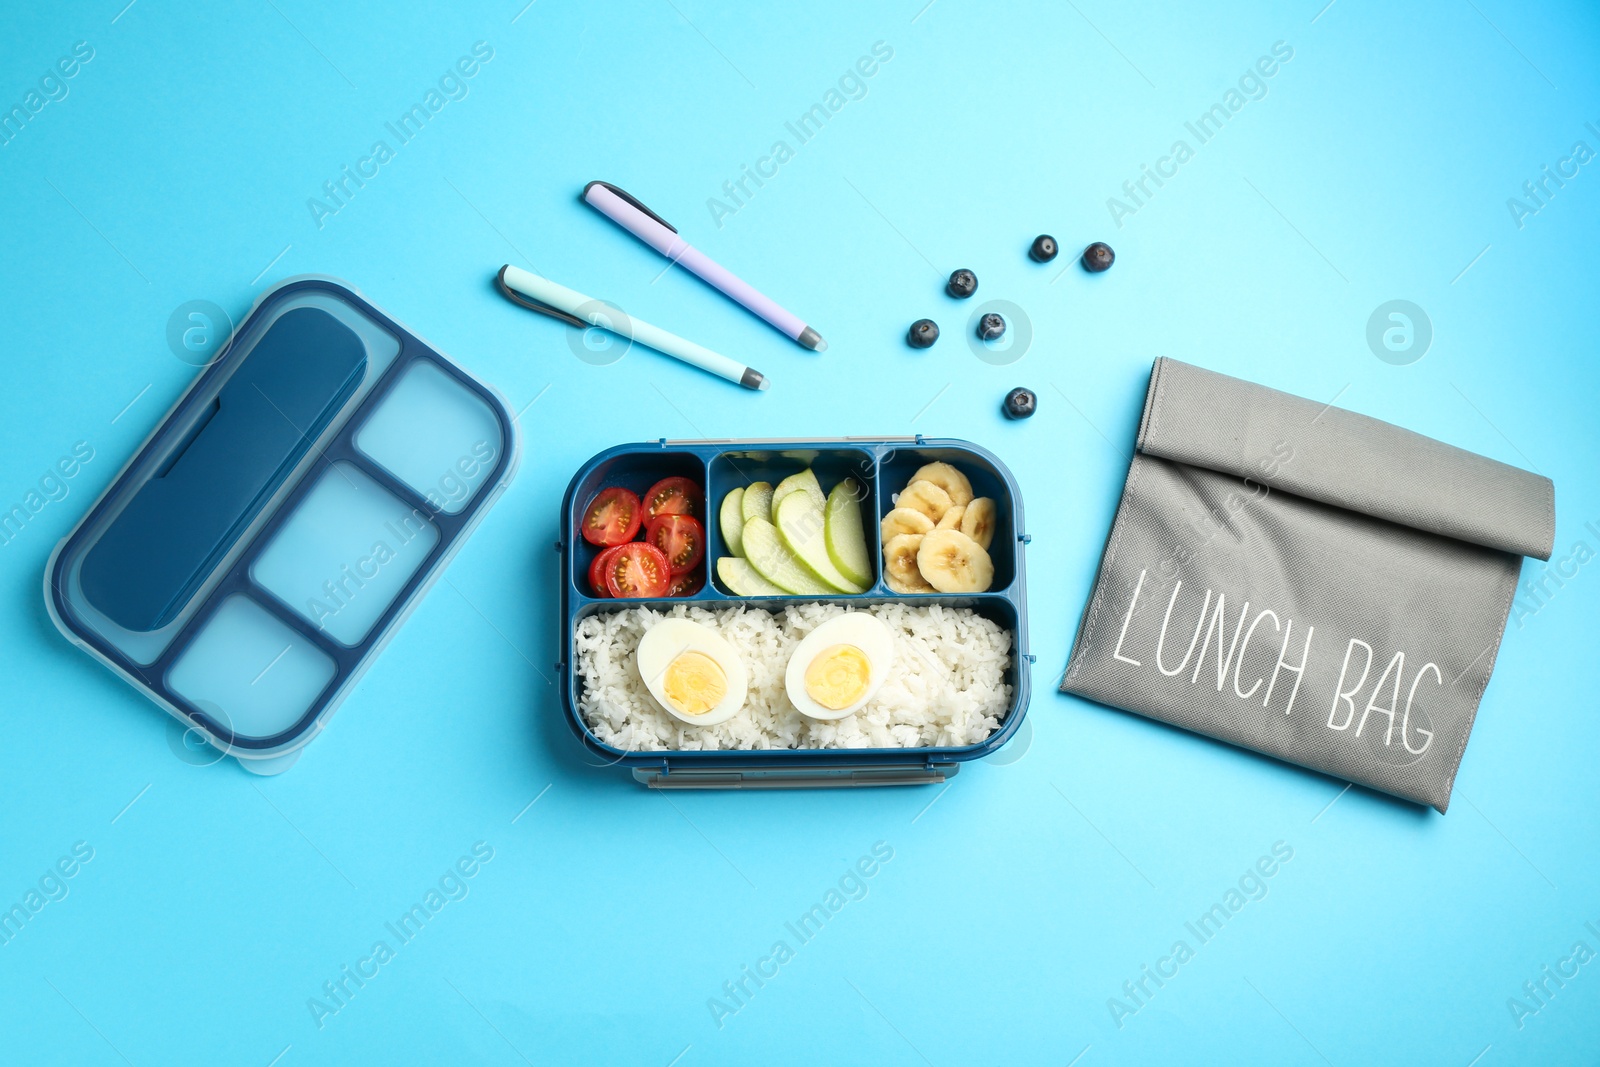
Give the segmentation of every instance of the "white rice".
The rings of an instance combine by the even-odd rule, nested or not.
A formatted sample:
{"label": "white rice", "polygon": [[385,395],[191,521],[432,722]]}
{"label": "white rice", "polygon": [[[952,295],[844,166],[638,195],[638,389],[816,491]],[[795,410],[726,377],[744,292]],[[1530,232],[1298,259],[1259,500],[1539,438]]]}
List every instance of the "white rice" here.
{"label": "white rice", "polygon": [[[859,608],[886,623],[895,637],[895,656],[889,676],[873,699],[857,712],[838,721],[814,721],[803,716],[787,698],[784,678],[790,656],[799,641],[824,621],[848,612],[843,606],[799,603],[779,612],[741,607],[714,610],[681,604],[664,613],[641,607],[593,614],[579,623],[574,640],[576,670],[582,682],[579,711],[597,740],[625,751],[933,747],[961,747],[981,741],[998,728],[1011,704],[1012,687],[1002,680],[1011,663],[1011,634],[971,609],[883,604]],[[744,658],[750,686],[744,711],[710,728],[690,726],[669,715],[656,703],[638,672],[635,655],[641,636],[663,618],[686,618],[705,625],[725,638]]]}

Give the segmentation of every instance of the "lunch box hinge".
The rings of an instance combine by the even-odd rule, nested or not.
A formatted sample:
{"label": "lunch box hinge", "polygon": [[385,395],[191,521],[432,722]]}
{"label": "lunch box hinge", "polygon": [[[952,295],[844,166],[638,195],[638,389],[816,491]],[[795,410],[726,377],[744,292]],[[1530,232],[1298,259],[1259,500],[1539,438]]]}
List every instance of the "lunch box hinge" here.
{"label": "lunch box hinge", "polygon": [[654,764],[633,768],[634,779],[652,789],[718,789],[757,790],[832,787],[860,787],[934,784],[944,782],[959,770],[959,764],[945,763],[939,764],[930,759],[925,765],[916,764],[893,766],[822,768],[762,768],[748,767],[721,769],[681,768],[669,774],[665,763],[658,769]]}
{"label": "lunch box hinge", "polygon": [[1025,545],[1031,544],[1031,535],[1023,533],[1018,535],[1018,541]]}

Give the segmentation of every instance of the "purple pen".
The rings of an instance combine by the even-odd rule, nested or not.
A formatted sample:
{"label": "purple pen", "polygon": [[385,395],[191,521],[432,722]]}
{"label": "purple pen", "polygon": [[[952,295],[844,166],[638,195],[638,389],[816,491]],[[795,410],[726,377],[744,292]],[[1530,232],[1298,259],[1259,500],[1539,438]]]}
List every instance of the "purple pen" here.
{"label": "purple pen", "polygon": [[606,182],[592,180],[585,188],[582,199],[673,262],[680,264],[807,348],[820,352],[825,351],[828,345],[813,328],[685,241],[669,223],[625,191]]}

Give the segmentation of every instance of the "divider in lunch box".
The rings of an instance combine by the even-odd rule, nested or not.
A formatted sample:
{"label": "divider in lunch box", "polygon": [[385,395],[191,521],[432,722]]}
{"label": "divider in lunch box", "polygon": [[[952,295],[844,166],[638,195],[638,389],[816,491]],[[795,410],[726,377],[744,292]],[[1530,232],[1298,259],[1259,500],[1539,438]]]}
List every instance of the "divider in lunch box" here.
{"label": "divider in lunch box", "polygon": [[[52,607],[65,630],[158,700],[194,719],[225,744],[244,750],[272,750],[300,738],[360,671],[444,560],[452,555],[494,495],[484,487],[504,481],[515,453],[514,423],[500,399],[349,290],[321,280],[289,283],[262,300],[222,359],[198,381],[59,551],[50,572]],[[118,585],[113,570],[135,570],[135,582]]]}

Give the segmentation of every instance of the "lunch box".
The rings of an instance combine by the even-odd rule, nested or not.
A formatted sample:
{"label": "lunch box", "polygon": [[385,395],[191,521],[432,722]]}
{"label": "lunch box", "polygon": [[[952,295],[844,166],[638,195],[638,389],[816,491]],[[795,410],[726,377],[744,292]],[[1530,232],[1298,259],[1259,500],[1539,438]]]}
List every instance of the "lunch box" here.
{"label": "lunch box", "polygon": [[[962,440],[917,437],[659,441],[616,446],[593,457],[573,476],[563,499],[560,537],[562,648],[557,668],[567,722],[593,763],[629,767],[635,779],[651,788],[784,788],[938,783],[956,774],[961,763],[995,753],[1020,729],[1029,702],[1032,655],[1028,653],[1024,553],[1027,543],[1020,490],[1006,466],[992,453]],[[964,747],[627,751],[602,743],[587,727],[579,709],[581,680],[574,666],[576,627],[591,614],[647,607],[660,611],[685,603],[709,609],[747,605],[777,612],[796,602],[864,606],[886,603],[972,608],[1010,632],[1014,641],[1005,680],[1013,689],[1012,700],[1000,727],[984,741]],[[851,476],[864,486],[862,521],[874,563],[873,585],[861,595],[739,597],[719,586],[714,561],[730,554],[717,523],[718,504],[729,491],[761,480],[774,484],[810,466],[825,487]],[[641,495],[658,480],[673,476],[690,477],[706,491],[706,584],[690,597],[618,600],[593,597],[586,574],[599,549],[577,533],[589,502],[606,487],[619,486]],[[936,460],[953,464],[970,478],[974,493],[996,501],[996,528],[990,550],[995,575],[988,592],[961,595],[893,593],[883,582],[879,522],[917,469]]]}
{"label": "lunch box", "polygon": [[509,483],[519,456],[515,420],[502,398],[344,284],[325,278],[297,278],[264,292],[215,360],[200,374],[74,530],[56,547],[45,572],[45,598],[60,631],[211,744],[260,774],[282,772],[325,723]]}

